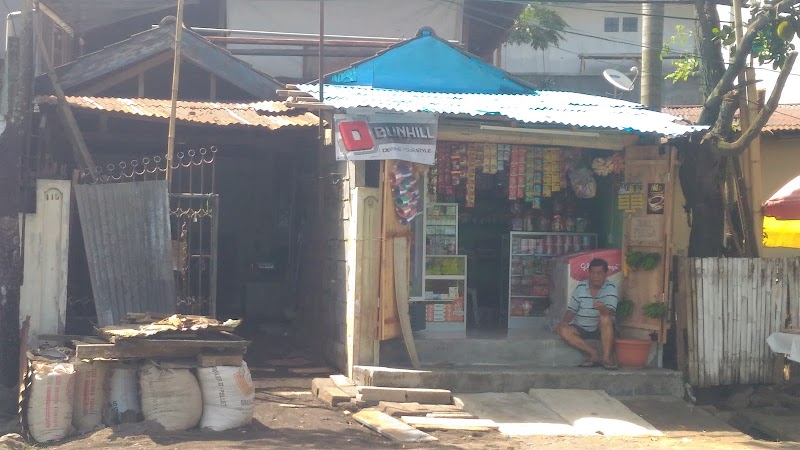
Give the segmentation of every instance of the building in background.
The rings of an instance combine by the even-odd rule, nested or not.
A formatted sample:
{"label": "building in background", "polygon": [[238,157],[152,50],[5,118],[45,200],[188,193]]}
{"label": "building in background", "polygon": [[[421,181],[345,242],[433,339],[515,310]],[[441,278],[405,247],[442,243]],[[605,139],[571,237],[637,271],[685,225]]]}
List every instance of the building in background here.
{"label": "building in background", "polygon": [[[562,3],[550,6],[560,14],[567,24],[563,40],[558,47],[551,47],[545,50],[535,50],[527,45],[504,44],[498,53],[497,62],[500,67],[544,89],[579,92],[594,95],[611,96],[639,103],[639,79],[635,80],[634,88],[631,92],[618,91],[603,78],[602,73],[604,69],[615,69],[627,74],[631,67],[641,68],[643,14],[641,4],[621,3],[592,3]],[[695,21],[694,5],[689,4],[667,4],[665,8],[664,41],[670,48],[663,60],[663,75],[673,72],[672,63],[683,53],[695,53],[694,37]],[[700,102],[699,82],[691,79],[687,82],[674,83],[666,79],[663,86],[663,104],[668,105],[696,104]],[[677,30],[678,25],[683,27],[686,39],[681,39]]]}

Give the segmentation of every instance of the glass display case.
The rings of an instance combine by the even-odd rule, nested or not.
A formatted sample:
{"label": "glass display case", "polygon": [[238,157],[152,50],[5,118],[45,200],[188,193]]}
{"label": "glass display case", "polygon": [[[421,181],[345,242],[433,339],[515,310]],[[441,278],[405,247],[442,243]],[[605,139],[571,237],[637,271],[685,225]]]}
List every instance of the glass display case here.
{"label": "glass display case", "polygon": [[597,245],[597,235],[585,233],[549,232],[511,232],[509,242],[509,307],[508,328],[527,328],[544,322],[545,311],[550,305],[550,290],[552,285],[550,261],[553,257],[596,249]]}

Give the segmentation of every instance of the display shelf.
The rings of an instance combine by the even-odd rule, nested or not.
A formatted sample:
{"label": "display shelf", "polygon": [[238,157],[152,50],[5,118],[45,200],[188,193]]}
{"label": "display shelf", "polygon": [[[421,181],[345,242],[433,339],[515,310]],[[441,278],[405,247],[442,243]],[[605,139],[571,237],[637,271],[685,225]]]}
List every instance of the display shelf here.
{"label": "display shelf", "polygon": [[466,280],[466,276],[462,275],[426,275],[425,278],[429,280]]}
{"label": "display shelf", "polygon": [[597,234],[591,233],[557,232],[510,232],[509,237],[508,323],[510,328],[528,328],[543,323],[545,312],[550,304],[550,288],[552,281],[550,272],[552,258],[593,250],[597,247]]}
{"label": "display shelf", "polygon": [[431,203],[425,207],[424,213],[425,233],[425,251],[426,255],[454,255],[458,253],[458,203]]}

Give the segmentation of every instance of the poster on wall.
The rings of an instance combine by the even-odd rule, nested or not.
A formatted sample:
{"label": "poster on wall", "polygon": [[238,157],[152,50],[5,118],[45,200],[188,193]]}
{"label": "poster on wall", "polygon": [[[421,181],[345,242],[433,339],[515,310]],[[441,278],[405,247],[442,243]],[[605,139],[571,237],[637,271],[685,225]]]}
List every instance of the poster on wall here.
{"label": "poster on wall", "polygon": [[648,183],[647,200],[647,214],[664,214],[665,194],[665,183]]}
{"label": "poster on wall", "polygon": [[618,209],[628,213],[635,213],[644,209],[643,192],[643,188],[642,183],[621,183],[618,193]]}
{"label": "poster on wall", "polygon": [[335,114],[334,121],[336,159],[340,161],[349,160],[399,160],[430,165],[434,165],[438,127],[438,115],[431,113],[390,113],[372,113],[360,115],[352,114]]}

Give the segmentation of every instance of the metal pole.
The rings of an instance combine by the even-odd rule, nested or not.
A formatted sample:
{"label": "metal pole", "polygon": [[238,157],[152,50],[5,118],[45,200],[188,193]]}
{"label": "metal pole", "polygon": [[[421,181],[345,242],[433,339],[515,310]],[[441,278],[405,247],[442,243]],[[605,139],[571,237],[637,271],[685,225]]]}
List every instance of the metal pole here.
{"label": "metal pole", "polygon": [[[320,103],[324,103],[324,96],[323,92],[324,88],[324,38],[325,40],[324,31],[324,0],[320,0],[319,5],[319,48],[318,64],[319,80],[319,99]],[[324,138],[323,133],[323,127],[321,119],[319,124],[320,128],[320,139]]]}
{"label": "metal pole", "polygon": [[175,151],[174,147],[176,118],[176,112],[180,75],[181,47],[181,43],[183,23],[184,0],[178,0],[176,18],[176,26],[174,48],[174,59],[172,81],[171,103],[168,134],[166,178],[169,190],[172,190],[171,182],[172,180],[172,167]]}
{"label": "metal pole", "polygon": [[664,3],[643,3],[642,8],[642,43],[641,98],[641,103],[652,110],[660,111],[662,99],[662,86],[663,82],[662,69],[662,62],[660,55],[663,45],[664,13]]}

